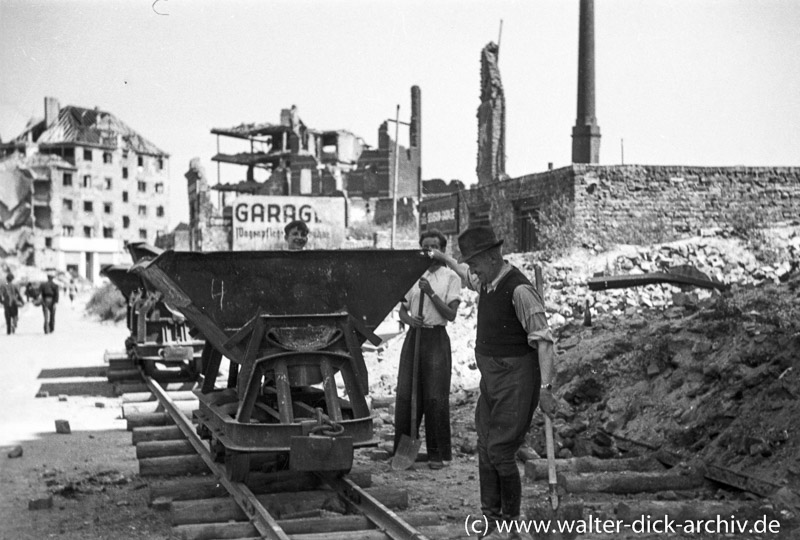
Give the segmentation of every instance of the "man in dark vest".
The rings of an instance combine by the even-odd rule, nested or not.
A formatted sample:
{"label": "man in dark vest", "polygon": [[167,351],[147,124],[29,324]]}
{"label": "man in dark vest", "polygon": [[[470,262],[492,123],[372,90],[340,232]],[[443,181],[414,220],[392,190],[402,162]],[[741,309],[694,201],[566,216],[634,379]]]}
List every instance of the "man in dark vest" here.
{"label": "man in dark vest", "polygon": [[513,528],[509,535],[498,529],[500,522],[511,524],[520,519],[521,497],[521,479],[515,456],[523,442],[538,404],[544,413],[552,417],[556,407],[551,384],[555,374],[553,366],[553,338],[547,322],[543,300],[529,280],[515,267],[503,260],[500,250],[503,240],[497,240],[492,227],[474,227],[463,232],[457,240],[461,254],[460,262],[441,252],[433,252],[432,256],[455,270],[472,289],[479,293],[477,331],[475,350],[476,361],[481,374],[480,391],[475,417],[478,440],[479,474],[481,508],[488,522],[487,538],[531,538],[525,533],[518,533]]}

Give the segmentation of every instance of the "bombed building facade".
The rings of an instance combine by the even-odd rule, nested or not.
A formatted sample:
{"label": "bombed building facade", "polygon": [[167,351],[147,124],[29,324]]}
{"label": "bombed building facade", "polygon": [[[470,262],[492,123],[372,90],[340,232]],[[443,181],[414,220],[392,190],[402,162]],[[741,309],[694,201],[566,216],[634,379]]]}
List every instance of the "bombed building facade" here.
{"label": "bombed building facade", "polygon": [[190,217],[187,249],[206,251],[232,249],[233,201],[244,195],[283,197],[325,197],[345,199],[346,224],[361,221],[382,224],[391,220],[395,177],[397,181],[398,222],[416,222],[417,203],[421,195],[421,94],[418,86],[411,88],[411,116],[409,124],[409,148],[400,145],[390,136],[388,120],[378,127],[377,147],[371,147],[360,137],[346,130],[318,130],[305,125],[296,106],[282,110],[279,123],[242,124],[231,128],[214,128],[210,132],[217,137],[218,153],[211,158],[217,167],[217,182],[212,184],[199,159],[193,160],[187,173]]}
{"label": "bombed building facade", "polygon": [[61,106],[56,98],[46,97],[44,101],[44,119],[32,119],[21,134],[0,146],[0,251],[4,255],[16,255],[24,262],[71,273],[91,281],[97,280],[101,265],[115,263],[123,256],[125,243],[135,241],[153,242],[167,231],[169,190],[168,154],[146,139],[109,112],[75,106]]}

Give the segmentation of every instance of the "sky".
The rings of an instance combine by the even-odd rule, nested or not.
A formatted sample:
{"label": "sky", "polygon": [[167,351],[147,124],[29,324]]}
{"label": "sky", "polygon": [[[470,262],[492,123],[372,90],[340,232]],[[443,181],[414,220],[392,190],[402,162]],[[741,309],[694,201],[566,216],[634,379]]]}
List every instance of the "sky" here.
{"label": "sky", "polygon": [[[419,85],[422,98],[422,178],[460,179],[468,185],[476,182],[477,118],[480,94],[480,51],[488,42],[500,40],[499,64],[506,100],[506,173],[513,177],[569,165],[576,103],[579,0],[223,0],[0,0],[0,138],[7,141],[22,132],[30,118],[43,116],[44,96],[56,97],[61,104],[108,110],[170,155],[171,226],[188,219],[185,175],[190,159],[199,157],[212,183],[216,183],[216,139],[209,130],[253,122],[279,123],[281,109],[296,105],[305,124],[314,129],[346,129],[376,147],[378,126],[400,109],[401,120],[409,121],[411,85]],[[595,0],[596,113],[601,132],[600,164],[800,166],[800,1],[790,0]],[[223,182],[243,180],[245,168],[224,166]],[[402,128],[399,141],[408,141],[407,128]]]}

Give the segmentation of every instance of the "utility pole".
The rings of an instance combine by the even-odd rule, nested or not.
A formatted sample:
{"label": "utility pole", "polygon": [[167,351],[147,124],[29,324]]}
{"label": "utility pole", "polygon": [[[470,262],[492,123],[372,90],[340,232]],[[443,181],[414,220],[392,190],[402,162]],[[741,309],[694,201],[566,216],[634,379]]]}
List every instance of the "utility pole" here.
{"label": "utility pole", "polygon": [[386,120],[389,122],[395,122],[395,156],[392,192],[392,220],[390,246],[391,250],[395,248],[396,231],[397,221],[397,199],[399,179],[399,126],[402,125],[410,126],[411,124],[407,122],[401,122],[399,118],[400,112],[400,105],[396,105],[396,118]]}

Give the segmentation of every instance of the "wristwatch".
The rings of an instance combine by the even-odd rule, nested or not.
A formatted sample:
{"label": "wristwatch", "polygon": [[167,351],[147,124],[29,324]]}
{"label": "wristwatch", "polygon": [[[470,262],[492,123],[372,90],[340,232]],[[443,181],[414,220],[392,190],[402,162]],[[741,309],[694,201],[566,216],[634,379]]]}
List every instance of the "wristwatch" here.
{"label": "wristwatch", "polygon": [[542,385],[541,384],[541,389],[543,389],[552,390],[552,384],[550,383]]}

